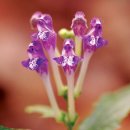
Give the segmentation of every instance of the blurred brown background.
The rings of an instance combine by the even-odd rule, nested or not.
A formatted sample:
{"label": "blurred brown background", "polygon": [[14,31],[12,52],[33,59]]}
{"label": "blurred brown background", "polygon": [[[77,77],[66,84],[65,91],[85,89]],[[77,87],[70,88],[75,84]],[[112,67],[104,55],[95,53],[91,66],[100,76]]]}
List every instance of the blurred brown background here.
{"label": "blurred brown background", "polygon": [[[80,116],[78,122],[80,122],[85,116],[89,115],[93,108],[93,103],[98,100],[99,97],[106,92],[115,90],[129,83],[130,83],[130,1],[128,0],[62,0],[5,0],[0,0],[0,123],[8,127],[21,128],[29,128],[33,130],[65,130],[66,128],[62,125],[57,124],[53,119],[41,119],[38,114],[29,115],[24,112],[24,108],[28,105],[35,104],[49,104],[46,93],[41,80],[39,76],[34,72],[29,71],[22,67],[20,63],[23,59],[27,58],[26,50],[27,46],[30,41],[30,35],[32,31],[29,24],[29,20],[32,14],[36,11],[41,11],[50,14],[53,18],[54,27],[57,32],[61,27],[65,27],[70,28],[72,18],[73,18],[76,11],[84,11],[89,25],[91,18],[95,16],[100,18],[103,22],[104,36],[109,42],[109,45],[103,48],[96,51],[91,60],[86,78],[82,95],[77,101],[77,110]],[[130,116],[122,123],[122,127],[118,130],[130,130]],[[59,103],[62,108],[66,107],[63,100],[57,97]],[[58,46],[61,47],[62,45],[62,40],[58,37]]]}

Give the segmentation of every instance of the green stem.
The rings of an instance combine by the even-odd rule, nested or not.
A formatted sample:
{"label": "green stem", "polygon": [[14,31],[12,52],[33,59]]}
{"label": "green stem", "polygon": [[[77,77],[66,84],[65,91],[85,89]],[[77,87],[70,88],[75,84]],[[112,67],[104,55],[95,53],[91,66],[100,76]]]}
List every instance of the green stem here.
{"label": "green stem", "polygon": [[68,126],[68,130],[73,130],[73,126]]}

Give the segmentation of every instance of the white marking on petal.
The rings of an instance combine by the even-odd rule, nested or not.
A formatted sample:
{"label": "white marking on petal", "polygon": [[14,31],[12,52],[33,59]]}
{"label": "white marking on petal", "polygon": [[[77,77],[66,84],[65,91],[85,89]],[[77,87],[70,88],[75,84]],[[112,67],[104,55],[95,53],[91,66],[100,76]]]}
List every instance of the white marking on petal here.
{"label": "white marking on petal", "polygon": [[96,40],[94,36],[91,36],[91,40],[90,43],[91,45],[95,45],[96,44]]}
{"label": "white marking on petal", "polygon": [[37,63],[38,58],[37,58],[33,59],[33,60],[29,62],[29,67],[32,71],[33,70],[38,66]]}
{"label": "white marking on petal", "polygon": [[96,19],[96,24],[101,24],[101,21],[98,19]]}
{"label": "white marking on petal", "polygon": [[31,46],[34,46],[32,42],[29,44],[29,48]]}
{"label": "white marking on petal", "polygon": [[63,67],[67,65],[72,66],[73,66],[73,62],[74,64],[73,60],[74,56],[63,56],[64,58],[64,62],[63,60],[62,65]]}
{"label": "white marking on petal", "polygon": [[38,33],[38,37],[42,40],[47,39],[49,37],[47,35],[48,31],[41,31]]}

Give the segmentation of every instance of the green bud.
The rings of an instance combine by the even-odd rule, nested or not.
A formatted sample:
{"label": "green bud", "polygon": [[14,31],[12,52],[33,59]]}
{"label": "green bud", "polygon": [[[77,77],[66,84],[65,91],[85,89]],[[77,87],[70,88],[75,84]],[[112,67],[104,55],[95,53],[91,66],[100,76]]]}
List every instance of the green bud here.
{"label": "green bud", "polygon": [[68,127],[70,129],[72,129],[76,122],[78,117],[78,114],[76,113],[74,118],[72,119],[74,120],[71,120],[69,119],[69,115],[66,115],[64,119],[65,119],[64,122]]}
{"label": "green bud", "polygon": [[59,122],[64,122],[66,115],[66,113],[62,111],[60,111],[58,116],[56,117],[56,121]]}
{"label": "green bud", "polygon": [[74,36],[74,34],[72,30],[68,30],[65,28],[61,28],[63,29],[60,29],[58,33],[60,37],[64,39],[69,38],[73,38]]}
{"label": "green bud", "polygon": [[65,86],[61,87],[61,89],[59,91],[59,96],[63,96],[66,100],[67,97],[67,94],[68,88]]}

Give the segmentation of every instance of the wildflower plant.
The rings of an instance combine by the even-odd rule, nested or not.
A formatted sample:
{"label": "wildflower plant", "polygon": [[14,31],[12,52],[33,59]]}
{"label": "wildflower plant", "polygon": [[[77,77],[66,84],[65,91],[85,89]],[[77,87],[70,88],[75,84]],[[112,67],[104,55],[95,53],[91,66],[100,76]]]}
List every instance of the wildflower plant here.
{"label": "wildflower plant", "polygon": [[[50,109],[52,113],[51,117],[55,118],[57,121],[64,122],[67,126],[69,130],[72,129],[77,119],[78,115],[76,111],[75,105],[75,101],[81,94],[87,68],[92,55],[97,49],[102,47],[108,43],[102,36],[102,26],[101,21],[97,18],[92,18],[90,25],[90,29],[88,29],[87,21],[83,12],[79,11],[80,12],[76,12],[75,16],[72,20],[71,29],[70,31],[64,28],[59,31],[59,35],[64,39],[62,53],[61,51],[61,56],[56,46],[57,42],[57,35],[53,28],[53,24],[51,16],[47,14],[42,14],[41,12],[37,12],[33,14],[30,21],[32,29],[36,31],[31,35],[32,40],[28,47],[27,51],[29,59],[22,61],[22,65],[28,69],[35,71],[40,75],[42,79],[46,89],[51,106]],[[52,69],[57,88],[58,95],[64,97],[66,101],[68,106],[66,111],[61,110],[59,106],[55,97],[52,85],[50,78],[50,72],[49,63]],[[68,84],[63,84],[59,70],[59,67],[63,68],[67,83]],[[75,83],[75,74],[77,66],[80,66],[80,70],[77,81]],[[29,111],[31,108],[26,109]],[[48,54],[48,59],[47,57]]]}
{"label": "wildflower plant", "polygon": [[[102,26],[101,21],[97,18],[93,18],[90,23],[90,27],[88,27],[84,12],[78,11],[80,12],[76,12],[75,17],[72,19],[71,30],[68,30],[64,28],[59,31],[59,36],[64,39],[61,55],[56,45],[57,43],[57,35],[54,30],[51,16],[47,14],[42,14],[41,12],[37,12],[33,14],[30,20],[31,26],[34,31],[31,37],[31,41],[28,47],[27,51],[29,59],[22,61],[22,65],[26,68],[37,72],[41,78],[45,87],[50,102],[50,106],[42,105],[33,105],[26,108],[26,113],[39,113],[45,118],[54,118],[58,122],[63,122],[67,126],[68,130],[72,130],[79,116],[76,110],[75,105],[75,101],[80,95],[82,91],[83,85],[89,62],[93,54],[97,49],[102,47],[106,45],[107,41],[102,37]],[[129,85],[116,92],[109,93],[102,97],[97,104],[95,109],[93,113],[88,117],[78,126],[78,130],[116,130],[123,119],[129,114],[130,110],[130,85]],[[53,87],[51,82],[51,78],[50,69],[52,69],[54,79],[56,84],[56,88],[58,95],[64,98],[67,104],[67,110],[62,110],[59,106],[54,94]],[[58,68],[62,68],[67,82],[64,84],[61,79],[61,75]],[[24,129],[19,129],[7,128],[0,125],[0,130],[26,130]],[[78,79],[76,80],[74,79],[77,67],[79,67]]]}

